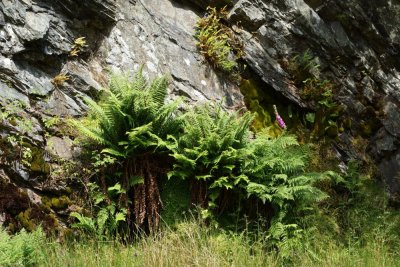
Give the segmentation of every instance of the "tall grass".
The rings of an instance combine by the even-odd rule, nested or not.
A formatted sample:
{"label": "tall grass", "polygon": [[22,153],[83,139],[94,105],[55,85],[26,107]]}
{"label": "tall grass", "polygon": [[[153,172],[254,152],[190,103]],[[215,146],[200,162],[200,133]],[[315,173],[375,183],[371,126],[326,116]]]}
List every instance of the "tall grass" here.
{"label": "tall grass", "polygon": [[370,190],[370,194],[364,194],[362,198],[356,197],[353,205],[346,204],[343,209],[320,210],[318,214],[303,216],[301,224],[305,226],[303,238],[298,246],[294,246],[284,253],[271,245],[265,231],[250,226],[241,231],[229,231],[207,225],[194,214],[173,224],[169,227],[164,225],[161,230],[148,236],[143,236],[127,244],[110,239],[112,241],[101,241],[80,237],[80,240],[59,242],[46,238],[40,229],[31,233],[21,232],[13,236],[0,229],[0,266],[69,266],[73,267],[110,266],[243,266],[300,266],[311,267],[315,266],[366,267],[400,267],[400,212],[385,208],[384,197],[378,192]]}
{"label": "tall grass", "polygon": [[197,222],[185,222],[177,225],[175,229],[165,229],[151,236],[139,240],[135,243],[126,246],[118,242],[106,242],[84,241],[61,244],[55,243],[48,243],[43,247],[45,256],[38,266],[150,266],[273,266],[365,266],[400,266],[400,253],[386,244],[383,237],[375,235],[362,244],[356,240],[351,240],[346,243],[341,243],[325,236],[309,235],[303,242],[303,246],[293,251],[289,256],[284,257],[272,248],[267,248],[268,245],[262,237],[255,238],[244,232],[240,234],[227,232],[199,225]]}

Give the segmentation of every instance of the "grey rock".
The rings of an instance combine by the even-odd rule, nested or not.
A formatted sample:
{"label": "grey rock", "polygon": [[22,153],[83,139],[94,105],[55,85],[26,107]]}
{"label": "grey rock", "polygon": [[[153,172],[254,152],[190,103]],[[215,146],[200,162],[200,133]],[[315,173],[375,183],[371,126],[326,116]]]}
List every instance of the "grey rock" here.
{"label": "grey rock", "polygon": [[23,28],[19,27],[16,27],[16,33],[19,38],[20,39],[28,42],[31,41],[40,39],[44,37],[48,30],[50,25],[50,18],[47,14],[43,13],[36,13],[28,11],[25,15],[25,24]]}
{"label": "grey rock", "polygon": [[0,26],[2,26],[6,25],[3,13],[0,11]]}
{"label": "grey rock", "polygon": [[47,146],[46,150],[50,153],[56,156],[61,159],[68,160],[72,159],[72,140],[67,137],[60,138],[60,137],[53,136],[47,139]]}
{"label": "grey rock", "polygon": [[390,135],[385,135],[382,137],[383,138],[376,141],[376,147],[379,152],[377,153],[379,153],[385,152],[390,151],[388,152],[396,150],[396,146],[395,141],[396,143],[396,138]]}
{"label": "grey rock", "polygon": [[194,26],[199,17],[195,12],[177,3],[167,0],[137,0],[135,6],[125,1],[119,2],[122,19],[117,22],[99,50],[98,58],[104,58],[106,64],[111,70],[132,72],[144,63],[146,74],[151,78],[166,73],[170,73],[174,81],[171,85],[171,92],[181,92],[192,90],[189,94],[184,95],[191,95],[190,99],[194,101],[205,98],[209,100],[219,100],[225,98],[227,90],[237,96],[232,100],[236,103],[242,102],[240,95],[239,88],[233,83],[222,81],[212,68],[205,63],[203,58],[197,51],[194,37],[195,31]]}
{"label": "grey rock", "polygon": [[385,107],[384,109],[386,116],[385,121],[384,119],[383,123],[387,131],[391,134],[395,136],[400,137],[400,111],[399,106],[398,106],[392,102],[388,102]]}
{"label": "grey rock", "polygon": [[244,25],[246,24],[249,25],[248,29],[253,31],[258,29],[265,21],[266,17],[263,10],[260,6],[264,4],[262,2],[254,3],[250,1],[246,0],[239,0],[230,11],[228,15],[228,19],[232,21],[237,21]]}
{"label": "grey rock", "polygon": [[373,81],[370,77],[366,76],[366,78],[365,76],[361,82],[362,88],[362,90],[363,96],[367,98],[370,101],[368,102],[372,102],[374,97],[376,94],[373,87]]}
{"label": "grey rock", "polygon": [[20,25],[25,23],[26,11],[29,6],[21,1],[17,0],[2,0],[0,3],[0,9],[4,15],[5,19],[9,21],[14,24]]}
{"label": "grey rock", "polygon": [[62,117],[65,116],[76,116],[81,115],[84,109],[70,96],[61,90],[56,88],[50,95],[46,102],[41,102],[37,104],[37,108],[41,109],[43,113],[50,115]]}
{"label": "grey rock", "polygon": [[399,181],[398,181],[400,177],[400,151],[398,151],[395,153],[388,159],[383,160],[379,165],[379,169],[382,174],[386,179],[385,180],[390,191],[394,193],[398,192],[400,189]]}
{"label": "grey rock", "polygon": [[26,189],[26,192],[32,204],[33,203],[37,205],[40,205],[42,203],[41,196],[36,193],[32,190],[30,189]]}
{"label": "grey rock", "polygon": [[[21,179],[27,182],[30,180],[30,175],[29,171],[21,162],[17,161],[16,161],[12,164],[11,171],[19,177],[16,179]],[[14,179],[17,177],[13,177]]]}
{"label": "grey rock", "polygon": [[330,24],[331,29],[335,37],[335,39],[337,43],[340,47],[346,47],[351,45],[351,43],[347,35],[347,34],[342,26],[339,22],[335,21]]}
{"label": "grey rock", "polygon": [[29,105],[29,99],[26,95],[21,93],[17,90],[12,87],[8,84],[3,82],[0,82],[0,96],[3,101],[6,100],[8,100],[8,102],[13,101],[21,101],[28,105]]}
{"label": "grey rock", "polygon": [[[245,62],[265,83],[300,107],[312,108],[299,97],[298,90],[290,81],[290,74],[280,62],[288,62],[292,57],[302,54],[307,48],[317,57],[320,67],[320,77],[330,79],[336,84],[335,93],[336,100],[345,106],[345,116],[350,117],[356,126],[362,120],[367,123],[384,126],[385,130],[378,139],[373,132],[365,153],[371,153],[378,164],[382,161],[382,155],[389,156],[399,147],[400,107],[400,58],[398,41],[400,28],[400,4],[392,1],[361,1],[357,0],[345,1],[288,1],[274,0],[270,1],[242,0],[234,4],[229,19],[232,25],[243,19],[241,37],[245,46]],[[366,155],[361,155],[342,140],[337,145],[344,148],[346,154],[360,159]],[[393,173],[381,173],[385,179],[392,179]],[[265,14],[262,21],[259,13]],[[251,11],[255,8],[257,12]]]}

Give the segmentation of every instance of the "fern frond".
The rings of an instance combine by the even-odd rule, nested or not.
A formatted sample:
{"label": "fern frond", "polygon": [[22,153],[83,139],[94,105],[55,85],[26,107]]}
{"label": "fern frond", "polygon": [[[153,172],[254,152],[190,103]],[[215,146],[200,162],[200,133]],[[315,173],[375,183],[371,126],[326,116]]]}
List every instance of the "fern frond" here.
{"label": "fern frond", "polygon": [[168,82],[167,77],[163,76],[154,80],[149,87],[149,94],[155,104],[157,109],[161,108],[164,104],[167,94],[167,88]]}

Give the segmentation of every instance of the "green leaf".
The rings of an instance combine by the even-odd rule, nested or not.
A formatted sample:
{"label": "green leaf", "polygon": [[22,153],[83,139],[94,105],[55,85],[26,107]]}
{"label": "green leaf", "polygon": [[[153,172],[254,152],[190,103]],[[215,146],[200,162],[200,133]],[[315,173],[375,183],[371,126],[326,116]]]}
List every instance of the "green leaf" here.
{"label": "green leaf", "polygon": [[121,191],[121,187],[120,183],[117,183],[113,186],[108,188],[108,191],[111,192],[115,191],[119,192]]}
{"label": "green leaf", "polygon": [[131,187],[136,185],[143,184],[144,182],[144,178],[140,176],[134,176],[130,178],[129,181],[129,187]]}
{"label": "green leaf", "polygon": [[115,221],[117,222],[122,221],[126,221],[126,214],[122,212],[117,212],[119,213],[116,213],[115,217]]}
{"label": "green leaf", "polygon": [[314,123],[315,121],[315,113],[307,113],[306,116],[306,121],[311,122],[309,123]]}
{"label": "green leaf", "polygon": [[121,152],[112,148],[106,148],[102,150],[101,153],[109,154],[116,157],[120,157],[124,158],[128,155],[125,154],[127,153]]}

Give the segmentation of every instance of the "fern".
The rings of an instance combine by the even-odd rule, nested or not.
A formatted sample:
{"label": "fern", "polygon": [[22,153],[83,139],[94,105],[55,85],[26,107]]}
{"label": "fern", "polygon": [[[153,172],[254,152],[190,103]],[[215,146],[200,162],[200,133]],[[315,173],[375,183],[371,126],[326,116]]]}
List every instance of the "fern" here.
{"label": "fern", "polygon": [[45,236],[42,230],[39,228],[31,233],[27,233],[24,229],[15,235],[11,236],[4,230],[0,228],[0,266],[35,266],[43,260],[45,256],[43,252],[43,249],[46,244]]}
{"label": "fern", "polygon": [[306,173],[305,170],[309,156],[307,147],[299,145],[294,136],[284,135],[277,138],[270,137],[264,132],[257,135],[255,139],[250,139],[250,133],[249,128],[252,118],[247,112],[240,118],[237,113],[225,111],[220,105],[206,105],[195,108],[185,115],[183,133],[179,139],[169,137],[174,143],[171,155],[176,161],[168,177],[175,177],[192,180],[192,198],[201,203],[195,203],[208,209],[202,212],[209,215],[211,211],[221,210],[217,203],[224,206],[218,199],[224,199],[221,195],[228,191],[232,191],[239,197],[245,193],[260,200],[267,207],[272,207],[272,218],[270,222],[269,235],[277,244],[300,234],[297,227],[295,218],[299,211],[312,207],[313,204],[325,199],[327,195],[313,185],[316,181],[329,178],[333,173]]}
{"label": "fern", "polygon": [[[103,97],[99,103],[89,99],[85,99],[89,109],[88,115],[85,119],[72,122],[82,135],[85,144],[89,144],[91,148],[97,147],[100,152],[114,157],[119,160],[119,165],[115,164],[102,172],[114,173],[116,171],[124,174],[120,177],[112,176],[111,181],[121,183],[125,190],[120,202],[128,209],[131,202],[131,212],[126,213],[135,215],[136,226],[142,226],[146,219],[149,228],[157,228],[161,204],[156,178],[160,175],[158,165],[164,160],[162,154],[166,154],[172,142],[167,139],[169,135],[177,135],[181,128],[182,120],[175,114],[180,104],[180,99],[169,103],[165,103],[168,81],[165,76],[160,77],[149,83],[140,68],[131,81],[130,76],[112,75],[108,88],[103,89]],[[141,176],[145,182],[132,184],[129,182],[131,177]],[[126,196],[131,189],[130,195],[136,199],[130,199]],[[140,207],[146,207],[146,211],[139,210]],[[127,222],[128,226],[130,222],[129,216]],[[101,226],[98,222],[97,227]]]}
{"label": "fern", "polygon": [[179,123],[174,114],[180,102],[179,100],[166,104],[164,102],[167,95],[167,81],[166,77],[161,77],[155,80],[149,85],[144,77],[141,68],[136,74],[132,82],[128,76],[112,76],[110,83],[109,88],[104,89],[104,95],[103,99],[99,104],[88,98],[84,99],[89,108],[89,120],[75,121],[73,123],[82,134],[93,143],[103,146],[103,153],[111,152],[113,156],[122,157],[128,157],[146,150],[150,150],[157,146],[159,141],[158,137],[165,140],[168,134],[173,134],[179,131]]}
{"label": "fern", "polygon": [[[174,139],[175,146],[170,149],[174,152],[170,155],[176,160],[172,170],[169,174],[169,177],[176,177],[186,179],[196,180],[201,183],[193,188],[192,197],[203,203],[194,203],[200,205],[217,207],[213,201],[223,192],[227,190],[232,190],[248,180],[246,176],[241,173],[240,169],[247,147],[250,135],[249,126],[252,120],[251,114],[247,113],[241,117],[237,113],[224,111],[220,105],[204,105],[195,108],[185,115],[183,133],[179,139]],[[206,196],[201,187],[207,186],[208,192]]]}
{"label": "fern", "polygon": [[308,156],[307,149],[300,146],[294,137],[285,135],[272,139],[265,135],[258,135],[256,140],[250,143],[250,150],[249,157],[243,171],[251,180],[246,189],[248,196],[254,196],[260,199],[264,203],[268,202],[272,206],[274,213],[269,230],[269,236],[281,249],[286,250],[294,244],[290,245],[290,242],[298,242],[297,238],[301,235],[300,229],[296,223],[296,215],[300,211],[311,208],[313,204],[321,201],[328,197],[326,194],[314,186],[315,182],[324,179],[330,179],[331,173],[306,173],[304,170],[307,164]]}
{"label": "fern", "polygon": [[[126,221],[127,210],[124,208],[119,208],[115,201],[105,201],[110,198],[105,193],[101,192],[96,184],[89,184],[91,196],[94,205],[95,213],[93,217],[88,217],[76,212],[71,212],[70,217],[76,218],[77,222],[72,224],[72,228],[80,229],[84,233],[89,236],[95,237],[100,240],[109,238],[111,236],[116,234],[120,223]],[[108,191],[111,197],[115,195],[117,200],[125,191],[118,182],[115,186],[108,187]]]}

